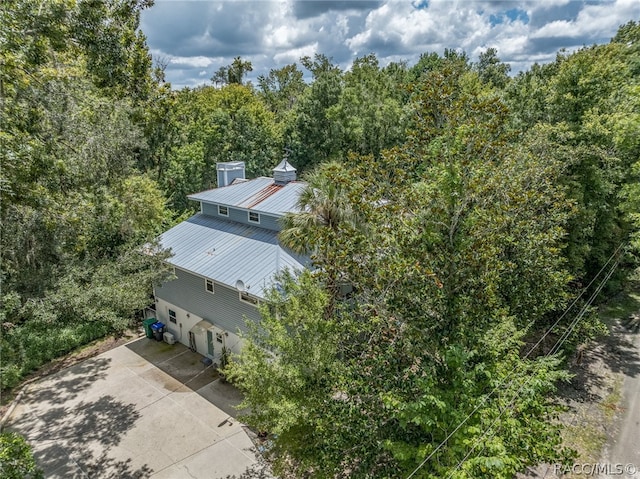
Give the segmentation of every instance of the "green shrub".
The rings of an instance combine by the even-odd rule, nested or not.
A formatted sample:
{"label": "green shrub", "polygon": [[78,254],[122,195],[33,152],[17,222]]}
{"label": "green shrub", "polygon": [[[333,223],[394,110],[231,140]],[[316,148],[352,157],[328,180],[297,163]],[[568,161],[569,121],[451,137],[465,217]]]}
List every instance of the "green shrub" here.
{"label": "green shrub", "polygon": [[15,387],[23,377],[47,363],[97,339],[103,338],[114,331],[110,323],[89,321],[67,324],[62,326],[54,325],[38,321],[30,321],[14,327],[3,335],[2,342],[2,364],[0,382],[0,388],[5,389]]}
{"label": "green shrub", "polygon": [[42,472],[37,466],[32,451],[31,447],[21,435],[13,432],[0,433],[0,476],[4,479],[39,479],[44,477]]}

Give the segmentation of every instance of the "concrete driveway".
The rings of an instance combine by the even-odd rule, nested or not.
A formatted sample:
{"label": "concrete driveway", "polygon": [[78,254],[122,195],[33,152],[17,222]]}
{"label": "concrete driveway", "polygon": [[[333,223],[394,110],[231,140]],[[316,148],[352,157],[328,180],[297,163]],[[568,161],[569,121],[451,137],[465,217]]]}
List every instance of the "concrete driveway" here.
{"label": "concrete driveway", "polygon": [[37,460],[48,478],[169,478],[173,479],[222,478],[232,475],[239,476],[257,467],[250,433],[232,417],[236,413],[233,407],[240,399],[238,392],[230,386],[221,382],[212,368],[207,368],[200,362],[201,356],[178,344],[171,346],[144,338],[112,350],[30,385],[8,421],[7,427],[25,435],[34,448]]}

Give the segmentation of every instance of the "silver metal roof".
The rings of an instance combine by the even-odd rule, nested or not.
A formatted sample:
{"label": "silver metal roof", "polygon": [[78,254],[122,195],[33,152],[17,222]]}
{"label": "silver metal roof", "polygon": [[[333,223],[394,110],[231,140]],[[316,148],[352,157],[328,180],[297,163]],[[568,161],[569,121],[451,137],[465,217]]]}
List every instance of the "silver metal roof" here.
{"label": "silver metal roof", "polygon": [[234,288],[238,280],[243,281],[249,293],[258,297],[264,297],[265,291],[272,285],[273,277],[276,273],[285,269],[300,270],[309,265],[309,259],[298,255],[280,245],[275,231],[214,218],[203,214],[197,214],[160,235],[161,246],[172,250],[173,256],[167,261],[178,268],[186,270]]}
{"label": "silver metal roof", "polygon": [[209,203],[247,209],[267,214],[281,216],[289,212],[298,211],[297,203],[300,194],[307,184],[303,182],[293,181],[284,185],[276,185],[273,178],[267,177],[260,177],[254,179],[194,194],[188,196],[189,199]]}

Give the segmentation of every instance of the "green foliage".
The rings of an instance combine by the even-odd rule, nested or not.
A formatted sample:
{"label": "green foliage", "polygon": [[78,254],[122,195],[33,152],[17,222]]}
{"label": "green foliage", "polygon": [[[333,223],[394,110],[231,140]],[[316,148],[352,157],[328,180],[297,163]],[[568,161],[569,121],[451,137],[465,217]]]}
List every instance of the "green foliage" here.
{"label": "green foliage", "polygon": [[196,206],[187,200],[186,195],[216,186],[216,162],[245,161],[247,178],[268,174],[274,165],[272,160],[281,154],[281,133],[273,115],[249,87],[233,84],[221,88],[205,87],[195,90],[183,90],[175,99],[175,121],[180,125],[178,136],[183,140],[168,150],[168,163],[161,182],[173,208],[180,212]]}
{"label": "green foliage", "polygon": [[566,252],[571,272],[579,282],[588,282],[598,271],[611,254],[628,236],[630,228],[621,199],[625,197],[630,176],[630,165],[636,161],[640,152],[634,131],[637,121],[637,91],[634,78],[635,65],[640,59],[639,51],[633,40],[637,26],[632,22],[621,28],[618,36],[609,44],[584,48],[574,54],[559,54],[555,62],[549,65],[533,67],[531,71],[518,76],[508,87],[507,98],[513,110],[513,126],[530,130],[521,141],[536,154],[562,162],[565,166],[563,175],[559,180],[575,203],[576,211],[568,226],[569,237]]}
{"label": "green foliage", "polygon": [[[309,183],[300,198],[300,213],[285,217],[282,242],[311,256],[316,268],[296,276],[284,275],[262,308],[263,322],[251,326],[244,352],[223,370],[245,390],[249,424],[273,435],[277,471],[297,477],[393,477],[407,475],[425,460],[419,477],[507,478],[538,462],[562,462],[571,456],[559,442],[556,405],[550,399],[557,381],[565,379],[558,356],[524,357],[524,337],[537,337],[565,305],[572,288],[581,288],[631,232],[635,248],[640,244],[640,162],[639,24],[624,24],[610,44],[585,48],[509,79],[495,49],[488,48],[473,66],[465,53],[447,49],[443,56],[425,53],[413,67],[397,62],[381,69],[373,54],[357,59],[346,73],[323,54],[300,59],[313,80],[307,85],[295,63],[258,78],[257,90],[242,84],[252,64],[237,57],[213,77],[225,86],[172,92],[159,67],[153,70],[144,35],[138,30],[140,10],[153,2],[145,0],[7,0],[0,5],[0,185],[2,270],[2,388],[15,386],[25,375],[54,358],[107,333],[121,331],[150,300],[151,285],[167,279],[166,252],[157,251],[152,239],[172,222],[169,205],[183,215],[193,208],[186,195],[215,186],[216,161],[245,161],[248,177],[269,174],[284,146]],[[603,332],[596,319],[581,320],[564,351]],[[17,437],[3,438],[19,458],[29,452]]]}
{"label": "green foliage", "polygon": [[285,146],[291,149],[291,160],[301,171],[309,171],[323,162],[344,159],[350,153],[379,155],[382,150],[399,144],[403,141],[408,117],[406,84],[408,80],[405,64],[393,64],[380,69],[377,58],[373,54],[354,60],[350,71],[344,73],[324,55],[316,55],[313,59],[306,57],[301,59],[301,63],[313,76],[313,82],[305,88],[302,82],[302,73],[293,65],[271,72],[269,76],[258,80],[265,99],[283,117]]}
{"label": "green foliage", "polygon": [[0,476],[6,479],[39,479],[44,477],[42,471],[37,466],[33,457],[31,447],[22,436],[13,432],[2,432],[0,435]]}
{"label": "green foliage", "polygon": [[328,116],[329,108],[338,103],[343,86],[343,74],[337,65],[333,64],[330,59],[323,55],[316,54],[313,60],[308,57],[301,58],[301,64],[313,75],[313,82],[295,104],[293,118],[293,124],[287,132],[286,144],[292,150],[291,161],[300,170],[310,169],[329,159],[335,159],[339,146],[335,134],[335,125]]}
{"label": "green foliage", "polygon": [[2,337],[0,341],[3,349],[2,354],[3,363],[0,367],[0,386],[2,390],[10,389],[18,385],[25,376],[51,361],[95,340],[114,332],[109,323],[96,321],[76,322],[60,326],[50,322],[41,322],[30,320],[19,326],[11,325],[3,325]]}
{"label": "green foliage", "polygon": [[149,243],[170,222],[171,214],[155,181],[137,169],[149,148],[145,137],[148,124],[140,112],[146,101],[163,91],[152,78],[151,62],[143,34],[137,32],[140,10],[152,4],[145,0],[76,1],[52,0],[40,2],[13,0],[0,4],[0,16],[3,42],[0,46],[0,143],[0,183],[2,270],[2,388],[14,386],[24,375],[48,361],[90,341],[128,326],[136,313],[150,302],[151,284],[166,277],[165,255]]}
{"label": "green foliage", "polygon": [[260,95],[273,113],[282,121],[288,121],[287,116],[293,109],[299,98],[307,87],[303,80],[303,72],[298,69],[296,63],[286,66],[280,69],[272,69],[267,76],[260,75],[258,78],[258,87]]}
{"label": "green foliage", "polygon": [[372,154],[377,157],[383,149],[387,149],[401,143],[404,138],[407,115],[403,108],[403,85],[395,83],[398,78],[379,68],[377,59],[373,54],[354,60],[350,71],[344,74],[344,85],[337,104],[330,107],[327,112],[328,120],[335,125],[332,131],[340,145],[342,156],[346,156],[347,152],[355,152],[363,155]]}
{"label": "green foliage", "polygon": [[479,62],[474,66],[482,82],[487,84],[495,88],[504,89],[509,82],[508,74],[510,70],[510,65],[501,62],[497,55],[497,50],[494,48],[489,48],[479,54]]}
{"label": "green foliage", "polygon": [[325,319],[323,312],[327,301],[327,295],[318,285],[310,272],[304,271],[299,277],[283,276],[280,280],[282,287],[274,290],[269,294],[270,305],[261,307],[263,319],[259,325],[249,323],[252,334],[239,362],[232,360],[225,372],[230,379],[237,382],[249,393],[244,404],[251,406],[250,421],[259,430],[267,430],[285,437],[289,433],[298,436],[303,432],[299,430],[305,421],[307,414],[320,405],[331,387],[331,369],[338,366],[334,361],[337,346],[333,332],[336,326],[334,321]]}
{"label": "green foliage", "polygon": [[[318,269],[297,280],[287,277],[263,311],[264,321],[249,334],[246,352],[231,366],[250,407],[249,423],[274,434],[274,455],[278,471],[300,477],[377,477],[406,476],[452,433],[448,441],[422,469],[420,477],[508,477],[539,461],[562,461],[570,456],[559,444],[558,426],[551,425],[558,408],[547,399],[557,381],[565,378],[558,357],[522,358],[523,336],[564,303],[568,276],[560,253],[571,205],[555,182],[563,171],[560,162],[540,162],[534,155],[512,148],[505,105],[463,63],[455,60],[424,76],[412,95],[417,105],[412,135],[405,145],[377,156],[351,157],[348,165],[327,162],[308,176],[309,186],[301,196],[301,212],[287,217],[281,239],[299,250],[310,252]],[[316,290],[323,300],[308,298]]]}
{"label": "green foliage", "polygon": [[21,307],[14,303],[12,308],[6,310],[5,319],[1,325],[2,363],[2,389],[15,386],[22,377],[46,363],[83,345],[111,333],[119,333],[131,326],[134,313],[143,309],[151,302],[150,293],[152,286],[170,278],[169,268],[164,261],[168,255],[155,251],[149,244],[144,251],[127,251],[116,258],[84,264],[67,266],[66,270],[41,297],[30,298]]}
{"label": "green foliage", "polygon": [[240,56],[234,58],[234,60],[231,65],[221,67],[213,76],[211,79],[216,86],[221,85],[226,85],[235,84],[242,85],[244,77],[247,73],[253,70],[252,65],[250,61],[243,61]]}

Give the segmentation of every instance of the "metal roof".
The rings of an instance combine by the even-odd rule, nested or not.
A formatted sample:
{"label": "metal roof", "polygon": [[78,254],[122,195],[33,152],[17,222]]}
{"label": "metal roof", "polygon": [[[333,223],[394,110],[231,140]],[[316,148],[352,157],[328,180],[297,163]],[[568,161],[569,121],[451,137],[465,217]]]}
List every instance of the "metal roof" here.
{"label": "metal roof", "polygon": [[249,293],[258,297],[264,297],[265,291],[271,286],[274,274],[285,269],[300,270],[311,264],[309,259],[298,255],[280,245],[278,241],[278,232],[215,218],[202,214],[197,214],[160,235],[160,243],[163,248],[171,249],[173,256],[167,260],[172,265],[234,288],[238,280],[243,281]]}
{"label": "metal roof", "polygon": [[262,213],[281,216],[289,212],[298,211],[297,204],[299,196],[307,184],[303,182],[293,181],[284,185],[276,185],[273,178],[267,177],[261,177],[194,194],[188,196],[188,199],[209,203],[239,208],[248,209]]}

